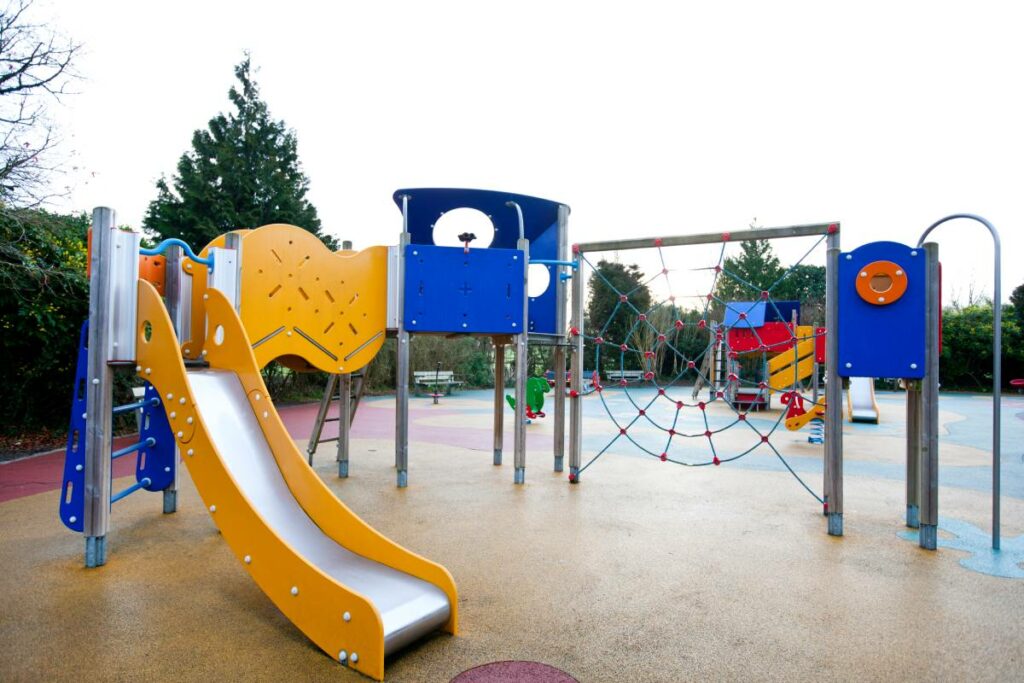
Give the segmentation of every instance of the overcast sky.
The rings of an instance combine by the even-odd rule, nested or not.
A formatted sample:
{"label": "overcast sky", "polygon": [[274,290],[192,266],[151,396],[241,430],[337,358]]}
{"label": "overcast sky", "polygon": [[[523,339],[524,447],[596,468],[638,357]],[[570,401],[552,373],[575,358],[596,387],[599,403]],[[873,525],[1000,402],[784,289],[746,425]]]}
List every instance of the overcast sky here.
{"label": "overcast sky", "polygon": [[[121,222],[138,227],[160,174],[171,174],[195,131],[229,105],[226,94],[244,50],[251,50],[259,85],[273,115],[295,129],[312,199],[327,230],[360,246],[396,243],[401,221],[390,194],[399,187],[444,186],[502,189],[569,203],[572,241],[743,229],[753,220],[764,226],[841,220],[844,249],[882,238],[914,244],[925,226],[951,212],[977,212],[993,221],[1003,235],[1004,297],[1024,279],[1024,133],[1022,16],[1015,3],[949,2],[666,3],[448,2],[95,2],[42,0],[35,13],[86,46],[76,68],[85,78],[56,114],[75,167],[61,182],[72,188],[64,210],[114,206]],[[947,295],[965,295],[970,284],[992,294],[991,243],[982,226],[961,221],[939,231]],[[785,259],[803,253],[795,246],[780,248]]]}

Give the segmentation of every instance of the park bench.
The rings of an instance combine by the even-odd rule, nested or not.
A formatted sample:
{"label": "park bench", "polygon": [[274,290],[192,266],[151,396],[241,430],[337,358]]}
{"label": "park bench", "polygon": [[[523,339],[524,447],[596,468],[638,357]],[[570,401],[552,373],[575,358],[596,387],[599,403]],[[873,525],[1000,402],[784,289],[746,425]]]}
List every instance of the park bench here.
{"label": "park bench", "polygon": [[425,393],[430,394],[437,393],[447,395],[451,393],[452,389],[462,385],[464,383],[455,379],[453,371],[447,370],[422,370],[413,372],[415,390],[417,394]]}
{"label": "park bench", "polygon": [[637,381],[644,378],[644,372],[641,370],[613,370],[605,373],[606,379],[609,381],[618,381],[622,380],[631,381]]}

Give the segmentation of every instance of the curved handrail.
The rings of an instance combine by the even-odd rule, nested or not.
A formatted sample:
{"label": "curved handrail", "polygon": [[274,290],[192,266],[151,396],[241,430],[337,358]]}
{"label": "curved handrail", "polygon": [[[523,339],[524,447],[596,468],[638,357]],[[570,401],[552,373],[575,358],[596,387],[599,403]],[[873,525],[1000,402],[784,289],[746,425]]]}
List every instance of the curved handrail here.
{"label": "curved handrail", "polygon": [[207,266],[212,270],[214,267],[214,259],[212,255],[205,258],[196,255],[188,243],[178,238],[168,238],[159,243],[155,248],[140,248],[139,253],[142,255],[151,256],[160,255],[168,248],[172,246],[178,246],[182,248],[186,256],[193,261]]}
{"label": "curved handrail", "polygon": [[992,223],[978,215],[967,213],[960,213],[947,216],[930,225],[920,237],[917,246],[922,247],[926,238],[937,227],[949,221],[957,219],[969,219],[980,223],[986,227],[992,236],[994,245],[993,337],[993,480],[992,547],[997,551],[1000,547],[1000,515],[1001,461],[1000,455],[1001,423],[1001,340],[1002,335],[1001,324],[1002,307],[1001,286],[1001,244],[998,232]]}

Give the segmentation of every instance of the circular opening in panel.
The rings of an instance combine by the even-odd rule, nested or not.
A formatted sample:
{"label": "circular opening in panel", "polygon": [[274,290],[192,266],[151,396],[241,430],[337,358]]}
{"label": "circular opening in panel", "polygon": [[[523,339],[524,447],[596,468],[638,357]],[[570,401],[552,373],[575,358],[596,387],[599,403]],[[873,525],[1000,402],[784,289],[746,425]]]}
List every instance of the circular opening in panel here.
{"label": "circular opening in panel", "polygon": [[466,234],[475,236],[469,244],[470,248],[485,248],[490,246],[493,241],[495,232],[494,226],[490,218],[480,210],[469,208],[458,208],[444,213],[434,223],[432,236],[435,245],[442,246],[464,246],[464,241],[459,237]]}
{"label": "circular opening in panel", "polygon": [[530,264],[528,267],[528,282],[527,291],[529,297],[534,298],[541,296],[549,288],[551,281],[551,275],[547,266],[542,264]]}
{"label": "circular opening in panel", "polygon": [[151,322],[147,320],[143,322],[142,329],[142,335],[145,342],[150,342],[152,335],[152,326]]}
{"label": "circular opening in panel", "polygon": [[214,335],[214,340],[215,344],[219,346],[223,344],[224,338],[224,328],[222,325],[218,325],[215,330]]}
{"label": "circular opening in panel", "polygon": [[883,273],[878,273],[872,277],[869,284],[871,289],[875,292],[881,294],[889,291],[893,285],[893,281],[890,275]]}

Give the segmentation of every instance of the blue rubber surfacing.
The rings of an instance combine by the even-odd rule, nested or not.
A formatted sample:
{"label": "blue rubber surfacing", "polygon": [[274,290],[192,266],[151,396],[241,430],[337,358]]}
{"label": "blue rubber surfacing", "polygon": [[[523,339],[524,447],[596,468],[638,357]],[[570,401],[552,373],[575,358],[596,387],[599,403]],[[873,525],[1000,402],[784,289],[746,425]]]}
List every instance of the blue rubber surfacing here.
{"label": "blue rubber surfacing", "polygon": [[[965,521],[940,516],[938,530],[952,534],[952,538],[939,535],[937,545],[941,548],[970,553],[967,557],[960,559],[959,564],[969,570],[992,576],[1015,579],[1024,579],[1024,535],[1011,538],[1005,536],[1001,537],[1001,550],[994,550],[991,546],[992,538],[989,533]],[[919,538],[919,531],[914,528],[897,533],[900,538],[917,543]]]}

